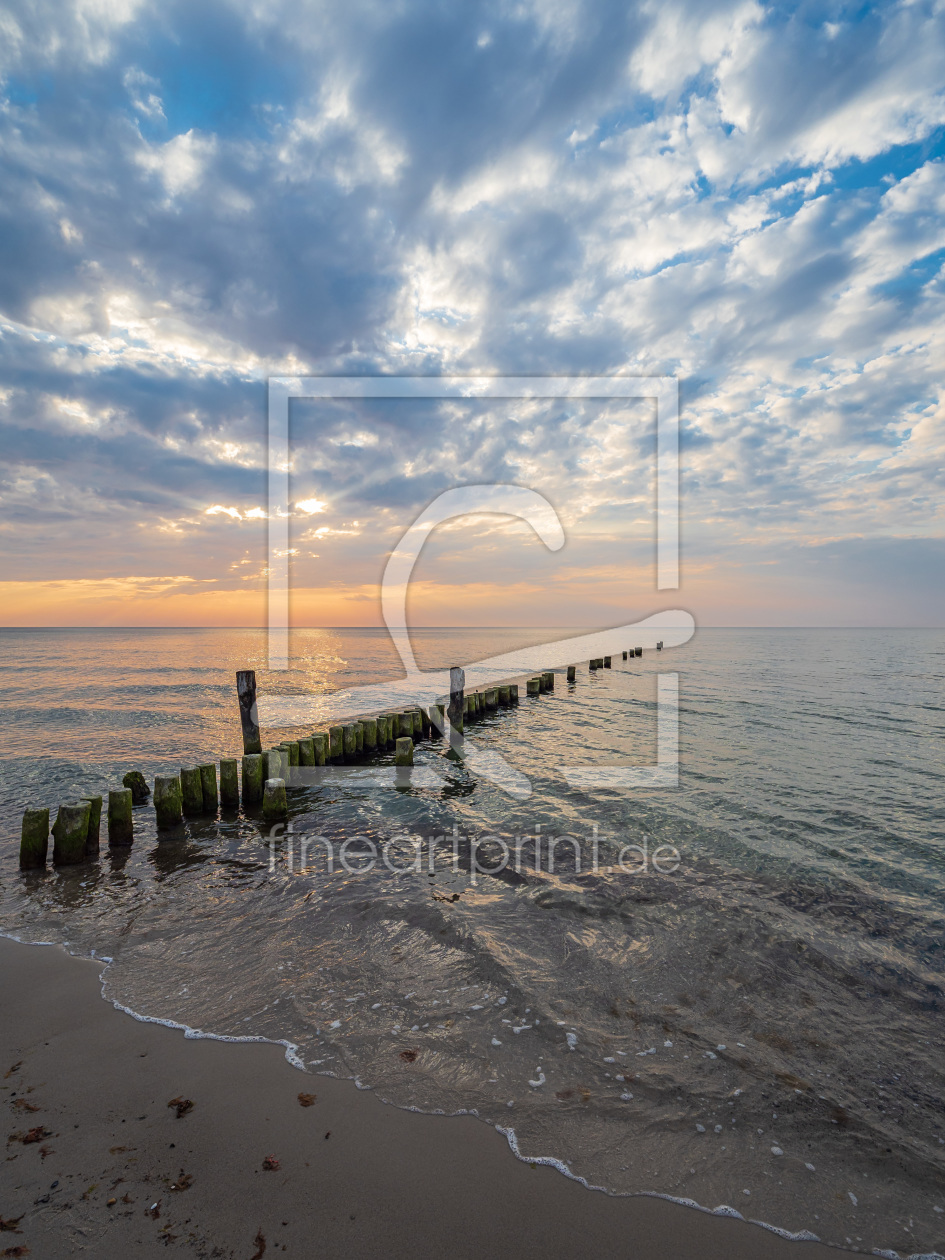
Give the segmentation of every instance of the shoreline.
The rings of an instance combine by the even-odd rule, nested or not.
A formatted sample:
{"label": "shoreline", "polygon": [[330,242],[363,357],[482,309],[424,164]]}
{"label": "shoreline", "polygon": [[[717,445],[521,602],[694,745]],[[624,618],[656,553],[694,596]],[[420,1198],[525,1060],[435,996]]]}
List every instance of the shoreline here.
{"label": "shoreline", "polygon": [[[192,1037],[147,1017],[129,1016],[100,997],[101,962],[67,955],[62,948],[0,939],[0,985],[4,1014],[0,1067],[9,1133],[22,1136],[7,1143],[0,1195],[0,1216],[19,1223],[0,1232],[0,1248],[28,1247],[32,1256],[64,1257],[89,1248],[98,1257],[164,1254],[172,1247],[187,1255],[253,1260],[269,1255],[478,1257],[488,1252],[547,1257],[594,1253],[653,1260],[699,1255],[700,1260],[812,1260],[852,1253],[824,1244],[786,1239],[771,1229],[651,1194],[617,1197],[589,1189],[552,1167],[515,1158],[506,1135],[472,1116],[437,1116],[390,1107],[351,1081],[301,1073],[288,1062],[283,1044]],[[299,1094],[317,1096],[310,1105],[300,1105]],[[270,1154],[280,1167],[263,1169]]]}

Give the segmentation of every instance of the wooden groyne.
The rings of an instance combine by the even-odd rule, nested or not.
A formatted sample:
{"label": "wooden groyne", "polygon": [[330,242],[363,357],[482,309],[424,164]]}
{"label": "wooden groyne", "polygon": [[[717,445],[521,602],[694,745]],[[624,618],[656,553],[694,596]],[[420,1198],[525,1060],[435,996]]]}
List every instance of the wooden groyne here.
{"label": "wooden groyne", "polygon": [[[363,716],[263,749],[258,718],[256,674],[251,669],[237,672],[237,696],[243,745],[243,758],[225,758],[215,762],[181,766],[177,774],[155,776],[152,792],[140,770],[128,771],[120,789],[61,803],[51,826],[49,808],[27,807],[22,818],[20,869],[46,869],[49,856],[49,836],[53,837],[53,865],[64,866],[90,861],[99,855],[102,816],[104,811],[109,850],[127,850],[134,841],[134,808],[153,803],[158,832],[171,832],[185,821],[236,812],[241,805],[270,823],[286,819],[288,810],[287,790],[293,786],[293,769],[362,763],[393,752],[394,766],[407,768],[414,764],[414,746],[422,740],[449,737],[452,752],[461,753],[466,728],[493,713],[519,705],[522,685],[528,699],[554,692],[556,675],[554,670],[467,691],[462,667],[451,667],[449,695],[429,706],[414,705]],[[612,668],[611,656],[589,660],[588,673]],[[565,674],[568,686],[577,684],[577,665],[568,665]],[[643,656],[642,646],[622,651],[623,661]]]}

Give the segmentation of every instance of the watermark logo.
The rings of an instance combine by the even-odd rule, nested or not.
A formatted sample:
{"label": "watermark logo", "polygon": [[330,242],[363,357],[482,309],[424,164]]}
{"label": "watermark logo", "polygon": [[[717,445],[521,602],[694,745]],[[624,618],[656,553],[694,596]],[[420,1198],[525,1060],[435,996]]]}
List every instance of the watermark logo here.
{"label": "watermark logo", "polygon": [[[657,415],[657,589],[677,589],[679,576],[679,535],[678,388],[674,378],[591,377],[571,378],[366,377],[310,378],[274,377],[269,381],[269,603],[268,640],[270,669],[289,668],[289,399],[387,398],[604,399],[655,399]],[[509,484],[462,485],[438,495],[410,524],[387,562],[380,591],[384,619],[405,671],[404,678],[341,690],[328,697],[299,694],[260,697],[260,719],[273,726],[329,724],[372,712],[440,702],[451,690],[449,670],[420,671],[415,659],[405,618],[410,577],[425,543],[438,524],[460,517],[493,513],[525,520],[548,549],[556,552],[565,542],[565,531],[553,506],[537,490]],[[679,646],[691,637],[695,626],[689,613],[673,609],[640,621],[464,664],[465,686],[476,688],[589,659],[620,654],[630,641],[644,648]],[[678,783],[678,673],[662,672],[657,677],[657,764],[621,767],[559,766],[569,785],[586,790],[604,788],[673,787]],[[529,781],[501,756],[451,732],[451,743],[478,774],[519,798],[530,795]],[[412,772],[412,781],[418,785],[437,774],[420,767]],[[370,773],[379,785],[398,782],[396,774]]]}

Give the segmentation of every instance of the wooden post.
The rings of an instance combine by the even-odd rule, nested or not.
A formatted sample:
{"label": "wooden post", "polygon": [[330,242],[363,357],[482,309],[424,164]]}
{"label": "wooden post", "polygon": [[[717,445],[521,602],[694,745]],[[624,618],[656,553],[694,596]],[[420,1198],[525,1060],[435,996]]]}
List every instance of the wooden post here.
{"label": "wooden post", "polygon": [[461,667],[453,666],[450,670],[450,694],[448,708],[448,716],[451,729],[451,746],[461,748],[464,729],[465,672]]}
{"label": "wooden post", "polygon": [[314,751],[314,765],[319,766],[324,766],[328,759],[329,746],[327,733],[319,732],[312,735],[312,740]]}
{"label": "wooden post", "polygon": [[133,798],[133,804],[137,805],[146,802],[151,793],[143,774],[139,771],[133,770],[125,774],[122,781],[123,787],[131,789]]}
{"label": "wooden post", "polygon": [[339,761],[343,759],[344,750],[343,745],[344,727],[341,725],[334,725],[329,728],[329,756],[332,761]]}
{"label": "wooden post", "polygon": [[[156,776],[154,783],[154,804],[157,817],[157,827],[161,830],[174,828],[182,823],[182,790],[179,776]],[[246,783],[244,758],[244,792]]]}
{"label": "wooden post", "polygon": [[315,766],[315,759],[314,742],[312,737],[306,738],[298,740],[299,756],[299,762],[300,766]]}
{"label": "wooden post", "polygon": [[589,671],[593,671],[597,669],[597,663],[596,659],[590,659],[588,665]]}
{"label": "wooden post", "polygon": [[603,662],[604,668],[612,668],[612,659],[610,655],[603,657]]}
{"label": "wooden post", "polygon": [[244,754],[261,753],[261,746],[256,694],[256,676],[253,670],[237,671],[236,677],[244,750]]}
{"label": "wooden post", "polygon": [[540,694],[540,680],[536,677],[532,677],[527,680],[526,687],[527,696],[536,696]]}
{"label": "wooden post", "polygon": [[263,758],[261,753],[244,755],[242,759],[242,799],[244,805],[257,803],[262,799],[263,791]]}
{"label": "wooden post", "polygon": [[634,653],[636,657],[642,657],[643,650],[642,647],[634,647]]}
{"label": "wooden post", "polygon": [[550,691],[554,691],[555,679],[554,671],[545,671],[544,675],[545,683],[545,690]]}
{"label": "wooden post", "polygon": [[100,850],[100,825],[102,813],[103,801],[102,796],[93,796],[80,799],[89,801],[90,807],[89,823],[86,844],[86,856],[91,858],[97,856]]}
{"label": "wooden post", "polygon": [[202,763],[198,768],[200,773],[203,805],[203,813],[215,813],[218,807],[218,790],[216,768],[215,763]]}
{"label": "wooden post", "polygon": [[270,778],[265,782],[264,789],[262,813],[265,820],[273,821],[285,818],[287,814],[286,784],[282,778]]}
{"label": "wooden post", "polygon": [[510,703],[510,688],[508,685],[498,686],[498,701],[501,706],[508,706]]}
{"label": "wooden post", "polygon": [[187,815],[196,816],[203,813],[203,795],[200,769],[196,766],[181,766],[180,771],[180,779],[182,792],[183,812]]}
{"label": "wooden post", "polygon": [[237,809],[239,804],[239,793],[238,764],[236,759],[220,759],[220,798],[223,809]]}
{"label": "wooden post", "polygon": [[485,691],[485,705],[487,710],[498,708],[498,694],[496,689],[490,688]]}
{"label": "wooden post", "polygon": [[622,653],[622,660],[625,661],[628,659],[628,653],[625,649]]}
{"label": "wooden post", "polygon": [[517,704],[519,700],[519,689],[518,684],[510,684],[509,689],[510,703]]}
{"label": "wooden post", "polygon": [[49,808],[36,809],[29,807],[24,812],[22,824],[20,854],[20,869],[45,868],[48,854],[49,820]]}
{"label": "wooden post", "polygon": [[344,725],[343,730],[343,748],[345,760],[353,762],[357,756],[357,732],[355,723],[349,723]]}
{"label": "wooden post", "polygon": [[133,844],[133,826],[132,815],[133,795],[131,789],[125,788],[108,792],[108,841],[110,846],[125,847]]}
{"label": "wooden post", "polygon": [[395,755],[395,766],[412,766],[414,763],[414,747],[413,740],[408,737],[399,737],[396,742]]}
{"label": "wooden post", "polygon": [[363,738],[363,747],[366,752],[372,752],[376,750],[378,741],[377,724],[376,718],[367,718],[362,720]]}
{"label": "wooden post", "polygon": [[567,681],[571,683],[575,682],[576,678],[576,668],[573,664],[567,667]]}

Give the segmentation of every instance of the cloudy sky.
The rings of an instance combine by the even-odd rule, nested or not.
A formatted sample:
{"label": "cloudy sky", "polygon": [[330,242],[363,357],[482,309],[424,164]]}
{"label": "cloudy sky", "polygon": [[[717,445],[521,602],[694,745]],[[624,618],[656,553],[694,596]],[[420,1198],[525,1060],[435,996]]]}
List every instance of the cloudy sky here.
{"label": "cloudy sky", "polygon": [[524,526],[488,517],[440,529],[421,562],[410,614],[420,624],[604,625],[668,607],[688,608],[702,624],[945,624],[942,385],[945,362],[945,9],[940,1],[884,4],[538,0],[351,0],[335,3],[14,0],[0,15],[0,624],[262,624],[265,618],[267,377],[276,374],[672,375],[679,379],[682,434],[682,578],[679,592],[656,591],[653,514],[654,417],[651,403],[294,404],[292,414],[293,617],[300,624],[378,624],[377,581],[389,550],[425,503],[452,485],[499,480],[537,488],[558,508],[569,541],[553,555]]}

